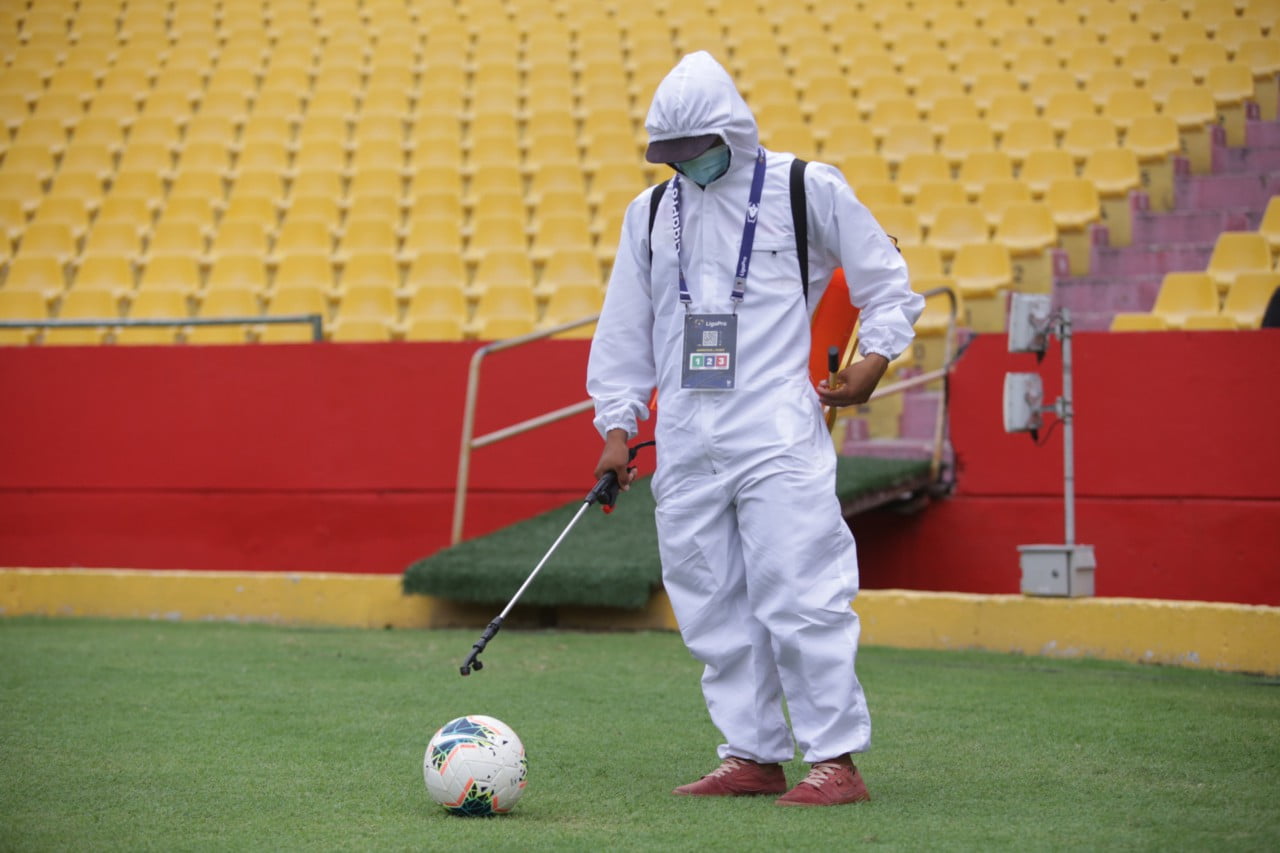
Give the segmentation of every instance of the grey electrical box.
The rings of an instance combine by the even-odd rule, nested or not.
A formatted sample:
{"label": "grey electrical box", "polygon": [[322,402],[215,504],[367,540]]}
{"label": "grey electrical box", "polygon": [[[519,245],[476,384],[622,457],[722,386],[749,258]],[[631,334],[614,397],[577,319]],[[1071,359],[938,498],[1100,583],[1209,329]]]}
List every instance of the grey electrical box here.
{"label": "grey electrical box", "polygon": [[1094,595],[1094,574],[1096,566],[1093,545],[1051,545],[1039,544],[1018,546],[1022,573],[1021,590],[1024,595],[1037,596],[1085,597]]}

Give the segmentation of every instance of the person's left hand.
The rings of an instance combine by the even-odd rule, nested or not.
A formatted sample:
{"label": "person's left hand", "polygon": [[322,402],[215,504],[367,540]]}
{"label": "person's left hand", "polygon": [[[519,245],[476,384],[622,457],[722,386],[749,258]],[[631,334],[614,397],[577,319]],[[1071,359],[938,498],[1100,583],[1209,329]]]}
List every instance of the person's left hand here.
{"label": "person's left hand", "polygon": [[889,362],[884,356],[877,354],[869,354],[861,360],[851,363],[836,375],[840,383],[835,389],[831,389],[827,379],[821,380],[817,386],[817,391],[823,406],[834,407],[857,405],[868,401],[887,369]]}

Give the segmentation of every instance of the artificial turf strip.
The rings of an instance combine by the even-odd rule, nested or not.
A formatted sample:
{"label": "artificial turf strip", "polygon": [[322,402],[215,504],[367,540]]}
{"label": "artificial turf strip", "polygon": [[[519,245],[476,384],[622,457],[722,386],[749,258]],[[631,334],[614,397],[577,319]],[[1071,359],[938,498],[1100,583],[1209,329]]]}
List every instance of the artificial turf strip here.
{"label": "artificial turf strip", "polygon": [[[653,520],[654,502],[649,478],[642,478],[620,496],[615,513],[607,517],[593,506],[576,525],[520,599],[523,604],[543,606],[600,606],[634,609],[643,608],[660,581],[656,534]],[[403,587],[406,592],[437,596],[458,601],[493,604],[508,602],[582,505],[580,500],[482,537],[466,541],[414,562],[403,573]],[[837,493],[843,501],[856,495],[889,490],[928,470],[929,461],[858,458],[839,458],[837,469]]]}
{"label": "artificial turf strip", "polygon": [[[1274,679],[1102,662],[864,648],[858,662],[873,717],[875,748],[859,760],[874,801],[833,809],[782,809],[766,799],[679,799],[668,792],[715,767],[716,735],[697,690],[700,670],[672,633],[610,634],[505,631],[492,643],[485,670],[462,679],[455,667],[474,639],[474,632],[311,630],[205,623],[0,620],[0,848],[7,850],[439,850],[552,851],[785,850],[874,846],[878,850],[1280,850],[1280,689]],[[422,752],[436,727],[465,712],[491,714],[513,725],[529,750],[529,788],[512,815],[491,819],[454,818],[428,800],[421,776]],[[805,770],[794,761],[786,769],[793,783]]]}

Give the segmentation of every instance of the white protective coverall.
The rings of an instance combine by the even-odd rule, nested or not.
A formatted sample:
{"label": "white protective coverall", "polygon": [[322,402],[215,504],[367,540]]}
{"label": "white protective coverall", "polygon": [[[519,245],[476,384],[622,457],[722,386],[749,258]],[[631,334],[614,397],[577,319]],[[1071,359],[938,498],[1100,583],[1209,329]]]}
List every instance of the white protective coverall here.
{"label": "white protective coverall", "polygon": [[[734,391],[683,390],[681,372],[685,309],[679,301],[670,191],[664,193],[654,228],[650,263],[649,190],[636,197],[626,211],[618,253],[590,353],[587,384],[601,436],[616,428],[634,437],[654,387],[658,388],[657,465],[652,484],[664,584],[687,647],[705,667],[701,683],[712,720],[726,740],[718,752],[766,763],[789,761],[799,743],[804,760],[814,763],[869,747],[870,717],[854,667],[860,624],[850,605],[858,589],[857,551],[835,495],[835,452],[809,377],[810,317],[800,282],[789,196],[790,154],[767,152],[766,173],[744,301],[738,306],[737,374]],[[732,149],[729,171],[703,189],[681,178],[682,255],[695,313],[727,313],[758,145],[758,126],[727,72],[706,52],[687,55],[659,85],[645,123],[651,140],[719,133]],[[843,266],[853,303],[861,308],[860,349],[894,358],[909,346],[924,300],[910,289],[902,257],[836,168],[813,162],[806,171],[810,273],[809,306],[816,306],[834,269]],[[784,694],[793,724],[789,730],[782,706]]]}

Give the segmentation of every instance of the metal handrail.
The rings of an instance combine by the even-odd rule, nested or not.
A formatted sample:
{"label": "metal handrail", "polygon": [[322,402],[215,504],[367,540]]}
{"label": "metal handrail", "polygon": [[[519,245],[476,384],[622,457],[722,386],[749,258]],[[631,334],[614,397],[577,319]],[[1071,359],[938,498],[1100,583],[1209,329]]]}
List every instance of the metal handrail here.
{"label": "metal handrail", "polygon": [[537,416],[481,436],[473,438],[475,426],[475,412],[478,396],[480,367],[484,359],[490,354],[542,340],[563,332],[595,323],[600,317],[596,314],[583,319],[553,326],[533,333],[489,343],[481,347],[473,354],[469,368],[452,524],[451,543],[456,545],[461,541],[469,476],[471,454],[474,450],[590,410],[594,406],[590,399]]}
{"label": "metal handrail", "polygon": [[[525,335],[486,344],[473,354],[469,367],[451,533],[451,545],[462,541],[472,451],[591,410],[594,405],[590,398],[473,438],[479,387],[479,375],[482,362],[489,354],[525,345],[573,329],[598,322],[599,314]],[[950,371],[953,362],[957,312],[957,300],[954,291],[947,287],[936,287],[923,292],[922,297],[946,294],[950,307],[942,368],[878,388],[871,396],[872,401],[944,378]],[[941,464],[948,400],[944,392],[942,404],[938,407],[930,472],[931,480],[936,480]]]}
{"label": "metal handrail", "polygon": [[109,327],[159,327],[279,324],[307,323],[311,326],[313,342],[323,341],[323,317],[318,314],[292,314],[288,315],[253,315],[210,318],[102,318],[7,320],[0,320],[0,328],[86,328]]}

